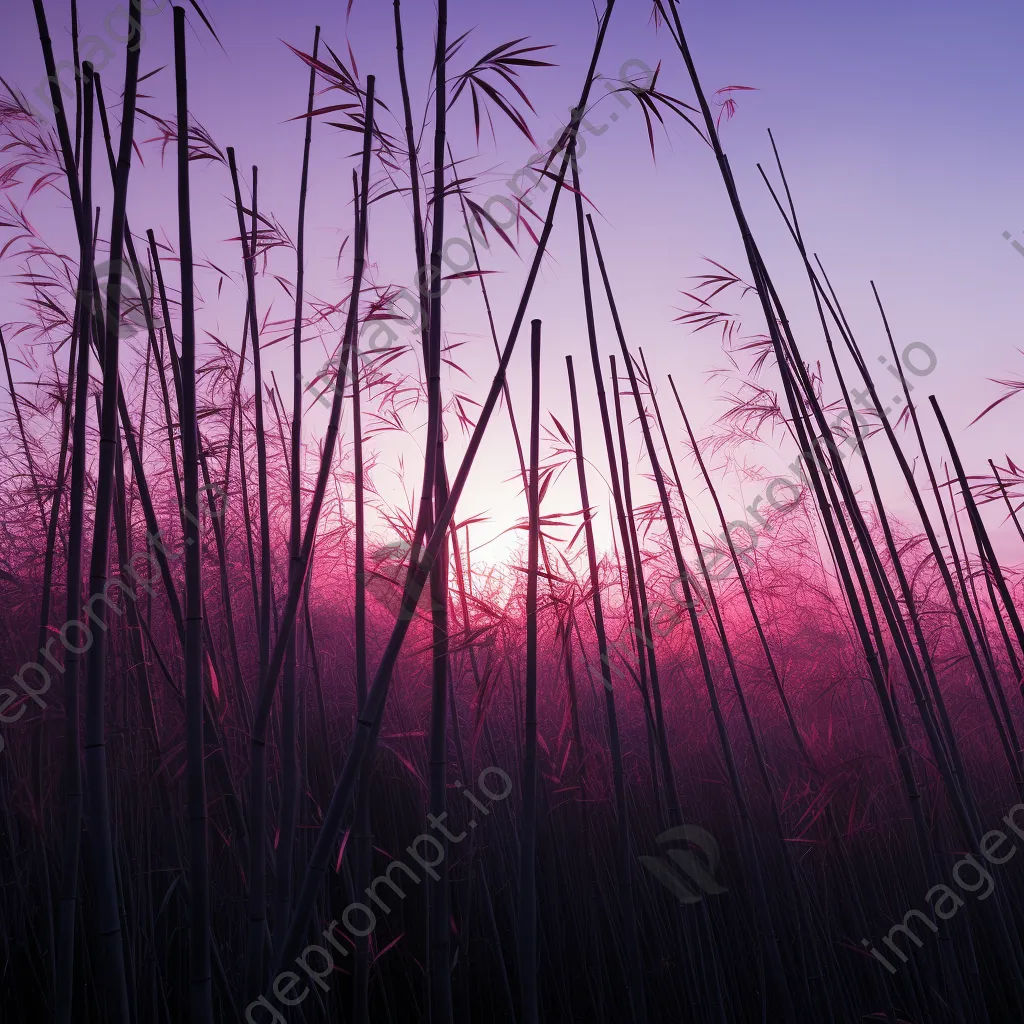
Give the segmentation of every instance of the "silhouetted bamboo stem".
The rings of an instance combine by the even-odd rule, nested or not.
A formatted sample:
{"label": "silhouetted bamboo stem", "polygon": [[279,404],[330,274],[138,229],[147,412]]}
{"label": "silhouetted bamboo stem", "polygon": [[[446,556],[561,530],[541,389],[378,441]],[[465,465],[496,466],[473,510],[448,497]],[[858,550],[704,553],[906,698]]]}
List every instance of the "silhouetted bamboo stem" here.
{"label": "silhouetted bamboo stem", "polygon": [[619,891],[619,906],[625,946],[627,993],[632,1024],[643,1024],[647,1019],[644,978],[635,913],[632,880],[631,832],[626,797],[621,745],[601,597],[601,589],[592,521],[593,517],[586,477],[585,460],[574,370],[571,356],[566,356],[573,422],[573,441],[587,552],[590,586],[605,702],[616,809],[617,838],[616,869]]}
{"label": "silhouetted bamboo stem", "polygon": [[1024,531],[1018,518],[1017,512],[1012,503],[1004,483],[998,469],[993,461],[989,458],[988,462],[1001,495],[1003,498],[1008,510],[1009,517],[1013,522],[1019,537],[1024,541]]}
{"label": "silhouetted bamboo stem", "polygon": [[[623,509],[628,535],[624,540],[630,547],[634,571],[636,599],[640,610],[641,631],[634,630],[634,638],[643,640],[637,647],[638,665],[647,662],[652,689],[659,693],[658,712],[663,727],[664,723],[661,709],[660,694],[649,604],[634,511],[628,450],[614,355],[609,355],[610,375],[621,471]],[[641,687],[649,747],[649,758],[653,769],[657,759],[655,749],[657,730],[649,690],[642,676]],[[656,784],[653,793],[659,828],[663,823],[661,802]]]}
{"label": "silhouetted bamboo stem", "polygon": [[232,693],[240,708],[244,724],[247,729],[251,727],[252,709],[241,664],[234,621],[223,519],[227,504],[227,495],[225,494],[219,511],[215,504],[214,489],[206,455],[202,447],[202,437],[197,433],[199,447],[198,453],[213,529],[220,573],[221,599],[227,627],[234,682]]}
{"label": "silhouetted bamboo stem", "polygon": [[[282,680],[281,727],[282,736],[281,761],[282,782],[281,811],[276,857],[274,945],[282,942],[290,915],[293,879],[293,861],[300,791],[300,783],[297,754],[296,690],[297,648],[296,627],[289,631]],[[290,451],[290,497],[289,574],[300,572],[301,511],[302,354],[301,341],[304,293],[305,220],[316,76],[316,68],[310,66],[296,238],[295,308],[292,343],[293,370]],[[318,25],[315,30],[312,57],[317,60],[320,30]]]}
{"label": "silhouetted bamboo stem", "polygon": [[255,549],[248,486],[248,475],[246,467],[245,454],[244,410],[239,404],[238,413],[238,444],[240,489],[242,501],[243,520],[250,573],[251,594],[254,619],[258,626],[260,615],[260,604],[255,557]]}
{"label": "silhouetted bamboo stem", "polygon": [[131,0],[120,140],[113,194],[110,240],[110,270],[107,280],[107,293],[99,463],[96,480],[96,505],[91,557],[89,607],[101,598],[104,607],[96,616],[97,634],[88,656],[85,739],[86,778],[89,791],[93,861],[95,874],[97,931],[106,995],[106,1015],[115,1024],[128,1024],[130,1016],[114,860],[114,849],[107,770],[105,723],[107,635],[106,620],[110,529],[119,391],[119,338],[123,243],[128,184],[131,163],[141,40],[141,0]]}
{"label": "silhouetted bamboo stem", "polygon": [[[159,731],[149,676],[143,652],[141,630],[136,600],[126,600],[124,606],[127,623],[128,645],[132,663],[132,674],[144,718],[147,743],[156,764],[160,759],[160,744]],[[117,444],[118,457],[115,464],[114,520],[117,549],[117,561],[119,565],[130,564],[131,550],[128,517],[128,497],[125,478],[123,449],[119,430]],[[126,711],[122,729],[130,730],[127,714],[127,699],[129,687],[125,678],[122,690]]]}
{"label": "silhouetted bamboo stem", "polygon": [[[984,524],[972,493],[957,450],[935,397],[929,395],[929,401],[935,413],[952,459],[970,521],[977,537],[980,552],[988,563],[996,587],[1019,647],[1024,653],[1024,629]],[[1012,723],[1006,710],[1008,725]],[[1018,683],[1020,683],[1020,674],[1018,670]],[[997,692],[1001,691],[1001,687],[997,687]]]}
{"label": "silhouetted bamboo stem", "polygon": [[[182,383],[181,432],[185,530],[185,679],[187,767],[187,797],[189,821],[190,940],[189,967],[191,1020],[199,1024],[213,1024],[209,881],[208,820],[205,766],[204,719],[202,558],[198,500],[199,470],[196,398],[196,361],[194,295],[189,168],[189,124],[184,7],[174,7],[174,33],[177,133],[178,215],[181,286],[181,344],[180,363]],[[259,848],[258,831],[253,846]]]}
{"label": "silhouetted bamboo stem", "polygon": [[523,784],[520,853],[520,895],[518,927],[522,1006],[521,1011],[524,1024],[539,1024],[539,995],[538,994],[536,844],[538,783],[537,726],[538,549],[540,528],[539,501],[540,373],[541,321],[536,319],[531,322],[531,406],[529,462],[527,589],[526,603],[526,651]]}
{"label": "silhouetted bamboo stem", "polygon": [[403,110],[403,123],[409,172],[416,265],[416,283],[418,296],[422,354],[426,371],[429,359],[428,347],[429,293],[429,268],[427,259],[417,147],[412,116],[411,100],[406,71],[400,0],[393,1],[397,64]]}
{"label": "silhouetted bamboo stem", "polygon": [[[362,404],[357,330],[351,348],[354,497],[354,551],[355,679],[357,715],[362,711],[366,700],[368,680],[366,637],[365,534],[365,487],[361,408]],[[372,872],[372,828],[369,797],[373,766],[369,761],[360,774],[353,829],[353,885],[356,892],[363,892],[370,883]],[[353,974],[353,1017],[356,1024],[369,1024],[369,978],[370,958],[369,935],[355,937],[355,958]]]}
{"label": "silhouetted bamboo stem", "polygon": [[[56,995],[54,1015],[55,1024],[71,1024],[74,999],[75,930],[77,921],[79,856],[83,809],[79,686],[82,657],[70,644],[65,659],[65,755],[64,776],[65,798],[65,826],[57,923]],[[88,404],[92,277],[92,243],[88,231],[80,241],[78,290],[76,300],[78,329],[77,378],[74,393],[74,420],[69,487],[69,520],[66,574],[66,622],[79,622],[81,609],[86,457],[86,420]],[[83,64],[84,90],[84,150],[82,156],[82,202],[91,209],[94,92],[92,63]]]}
{"label": "silhouetted bamboo stem", "polygon": [[[259,667],[261,679],[265,672],[271,640],[271,565],[269,523],[269,505],[262,379],[258,320],[255,292],[255,249],[250,247],[250,236],[246,229],[234,150],[228,146],[227,153],[234,194],[237,222],[247,289],[248,317],[255,380],[254,384],[260,541],[261,583],[259,597]],[[266,928],[266,853],[264,842],[266,831],[266,775],[265,748],[254,721],[253,754],[250,770],[250,808],[249,831],[253,841],[250,846],[248,934],[245,975],[245,1000],[250,1001],[259,996],[263,978],[264,933]],[[253,225],[258,222],[257,171],[254,166],[251,204]]]}
{"label": "silhouetted bamboo stem", "polygon": [[[69,357],[67,375],[67,389],[64,398],[61,422],[61,439],[55,483],[50,501],[40,602],[39,629],[37,636],[37,649],[43,649],[46,643],[51,609],[53,572],[56,541],[60,525],[60,510],[67,480],[69,451],[71,446],[72,414],[75,391],[75,377],[82,322],[88,318],[83,314],[82,304],[77,294],[72,332],[69,344]],[[84,281],[80,272],[79,285]],[[65,557],[67,557],[67,545],[65,540]],[[59,373],[54,359],[55,373]]]}
{"label": "silhouetted bamboo stem", "polygon": [[[151,261],[156,279],[157,291],[160,299],[163,330],[172,367],[172,383],[174,387],[176,400],[175,407],[180,410],[181,400],[179,375],[176,371],[177,362],[170,317],[170,309],[154,232],[150,228],[147,233]],[[165,412],[169,459],[171,465],[175,494],[179,508],[184,506],[178,456],[179,448],[174,436],[174,421],[165,369],[162,356],[157,361]]]}
{"label": "silhouetted bamboo stem", "polygon": [[[731,540],[723,509],[710,475],[672,377],[670,374],[668,379],[690,440],[692,450],[713,501],[739,581],[777,692],[786,715],[791,732],[805,762],[813,763],[806,743],[798,727],[754,602],[739,557]],[[645,376],[651,381],[642,349],[639,349]],[[660,423],[660,413],[651,388],[651,394]],[[667,448],[667,439],[663,434],[663,440]]]}
{"label": "silhouetted bamboo stem", "polygon": [[254,374],[255,438],[257,453],[258,496],[260,532],[260,561],[261,579],[258,610],[258,627],[260,646],[260,675],[264,674],[271,640],[271,575],[272,561],[270,552],[269,513],[265,420],[263,409],[263,381],[258,318],[255,291],[255,272],[258,214],[258,170],[253,166],[251,210],[251,235],[246,231],[239,182],[233,148],[227,147],[227,153],[234,192],[234,200],[246,282],[248,318]]}
{"label": "silhouetted bamboo stem", "polygon": [[[589,260],[577,163],[574,148],[571,152],[573,189],[582,287],[589,348],[598,401],[616,520],[622,544],[632,616],[632,626],[638,659],[639,685],[646,703],[648,654],[653,646],[649,632],[649,616],[645,625],[639,599],[633,551],[623,498],[607,400],[597,344]],[[655,690],[655,722],[657,726],[657,742],[669,820],[673,824],[680,824],[679,804],[661,709],[660,691]],[[658,803],[657,766],[652,758],[650,768],[656,807]]]}
{"label": "silhouetted bamboo stem", "polygon": [[[953,491],[948,463],[944,459],[942,465],[956,532],[956,541],[951,541],[950,549],[967,609],[975,626],[979,646],[983,653],[993,681],[993,689],[999,689],[1001,676],[995,662],[983,608],[975,583],[976,571],[972,569],[970,554],[966,544],[960,518],[960,513]],[[999,718],[999,728],[1005,731],[1003,720]],[[936,492],[937,500],[941,501],[940,492]]]}
{"label": "silhouetted bamboo stem", "polygon": [[[448,500],[448,487],[445,463],[440,374],[442,354],[442,287],[441,256],[444,243],[445,183],[445,149],[447,126],[447,0],[438,0],[434,71],[434,131],[432,165],[430,277],[427,356],[428,416],[433,427],[433,447],[428,433],[421,504],[425,535],[434,515]],[[432,636],[432,685],[429,748],[430,769],[429,796],[431,814],[443,820],[447,807],[447,712],[449,652],[448,597],[449,566],[447,533],[444,529],[430,572]],[[447,837],[438,838],[445,851],[440,863],[427,880],[429,1005],[431,1024],[452,1024],[453,1012],[451,984],[449,860]]]}

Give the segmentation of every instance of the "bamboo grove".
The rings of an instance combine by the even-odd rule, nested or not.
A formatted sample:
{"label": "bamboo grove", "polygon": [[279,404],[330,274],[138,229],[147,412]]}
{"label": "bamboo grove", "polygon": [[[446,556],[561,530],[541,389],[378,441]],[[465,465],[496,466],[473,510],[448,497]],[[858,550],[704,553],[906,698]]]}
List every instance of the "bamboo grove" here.
{"label": "bamboo grove", "polygon": [[[514,39],[462,69],[468,41],[437,0],[430,82],[407,75],[402,3],[392,0],[396,96],[340,56],[317,26],[289,84],[304,107],[297,222],[286,229],[261,201],[260,174],[242,140],[223,148],[190,115],[197,40],[220,43],[200,6],[173,7],[173,117],[151,114],[141,0],[130,0],[123,80],[115,89],[79,52],[78,11],[71,5],[74,88],[61,81],[55,6],[32,0],[53,117],[48,126],[4,80],[4,229],[37,334],[0,315],[8,401],[3,410],[3,661],[0,832],[3,1020],[75,1022],[460,1021],[781,1021],[992,1022],[1014,1019],[1024,992],[1023,878],[997,845],[1024,837],[1023,644],[1018,572],[995,553],[1004,521],[1022,541],[1018,466],[965,464],[937,396],[914,396],[878,289],[872,335],[884,336],[903,412],[884,412],[876,373],[802,227],[779,150],[759,172],[803,271],[815,329],[798,337],[746,213],[676,0],[653,0],[652,29],[670,39],[689,100],[660,91],[660,67],[646,80],[600,81],[597,68],[610,32],[635,10],[609,0],[588,29],[589,61],[560,134],[531,167],[534,185],[519,202],[520,275],[507,324],[496,313],[479,239],[512,241],[479,202],[448,125],[453,109],[505,120],[530,139],[528,83],[546,48]],[[683,352],[661,380],[631,327],[614,236],[593,213],[579,133],[600,87],[638,103],[648,128],[685,123],[699,160],[714,161],[746,262],[738,274],[716,264],[673,331],[718,329],[742,382],[723,431],[705,433],[686,407],[696,370]],[[509,566],[481,565],[464,496],[494,420],[512,430],[518,472],[506,485],[523,545]],[[786,500],[750,507],[769,543],[744,549],[726,513],[728,444],[776,431],[800,454]],[[451,361],[444,247],[454,224],[472,243],[466,294],[486,313],[494,376],[478,385],[471,414],[445,387]],[[226,245],[244,306],[231,344],[205,330],[199,283],[211,266],[194,248],[196,176],[216,174],[237,233]],[[406,212],[402,243],[417,271],[409,355],[364,346],[366,324],[389,319],[393,294],[374,279],[374,214],[390,201]],[[570,240],[575,261],[564,295],[590,358],[574,361],[531,304],[554,234]],[[306,244],[327,210],[345,210],[344,289],[327,307],[308,290]],[[174,165],[175,224],[151,224],[132,185],[151,128]],[[374,483],[381,427],[417,434],[408,509],[385,508]],[[75,254],[48,251],[17,202],[24,175],[39,172],[31,191],[60,192],[74,221]],[[310,166],[329,123],[356,149],[335,171],[330,205],[311,188]],[[270,321],[270,249],[291,262],[287,316]],[[747,300],[758,335],[742,339],[715,296]],[[529,400],[509,385],[515,353],[529,364]],[[574,511],[555,511],[548,492],[554,480],[572,486]],[[329,333],[331,358],[316,371],[309,335]],[[891,513],[893,479],[914,505],[909,522]],[[697,520],[706,505],[722,538],[709,548]],[[546,399],[555,373],[569,385],[566,409]],[[406,409],[422,410],[423,429],[403,425]],[[275,375],[285,347],[292,381]]]}

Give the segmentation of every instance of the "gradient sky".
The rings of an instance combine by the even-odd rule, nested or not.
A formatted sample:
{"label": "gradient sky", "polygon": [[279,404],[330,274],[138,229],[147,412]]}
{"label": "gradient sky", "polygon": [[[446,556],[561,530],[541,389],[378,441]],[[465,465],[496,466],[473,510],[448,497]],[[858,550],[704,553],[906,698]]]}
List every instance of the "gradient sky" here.
{"label": "gradient sky", "polygon": [[[1005,230],[1024,245],[1023,138],[1015,121],[1024,99],[1017,47],[1024,34],[1024,9],[1014,4],[887,3],[825,4],[783,0],[683,5],[684,25],[707,92],[733,84],[757,87],[738,95],[737,113],[721,132],[748,214],[808,357],[826,358],[808,286],[755,165],[772,166],[768,127],[779,144],[809,247],[821,255],[871,365],[886,346],[868,283],[876,281],[900,347],[920,341],[936,352],[937,366],[915,393],[938,395],[970,471],[981,472],[987,458],[1024,457],[1016,443],[1020,406],[1013,400],[970,429],[966,425],[1001,392],[988,378],[1024,377],[1019,334],[1024,258],[1002,235]],[[709,425],[724,409],[705,372],[724,363],[716,333],[695,334],[672,321],[705,255],[743,273],[742,249],[711,152],[682,121],[656,133],[657,162],[652,161],[644,123],[636,104],[612,124],[615,99],[603,97],[590,120],[608,129],[588,138],[581,169],[584,190],[599,212],[598,225],[630,344],[644,346],[674,435],[679,436],[664,374],[673,373],[696,424]],[[399,111],[390,1],[355,0],[348,24],[343,2],[252,0],[211,4],[210,17],[225,47],[221,50],[194,17],[189,43],[191,108],[219,144],[235,146],[241,167],[260,166],[261,204],[294,233],[302,123],[286,121],[305,106],[306,70],[281,42],[308,49],[315,23],[339,56],[351,45],[360,75],[377,74],[379,97]],[[473,30],[453,64],[454,73],[497,44],[527,34],[558,67],[528,70],[523,81],[537,111],[529,121],[540,144],[563,125],[578,95],[597,24],[588,1],[498,3],[451,1],[449,37]],[[527,315],[544,319],[544,406],[568,424],[563,355],[573,354],[584,397],[588,453],[603,466],[586,342],[571,203],[563,196],[550,253]],[[335,302],[345,291],[335,252],[349,230],[353,136],[317,123],[310,194],[308,288]],[[200,326],[239,345],[241,277],[226,169],[194,164],[196,249],[236,276],[219,300],[206,277]],[[693,93],[667,33],[654,31],[647,0],[619,0],[599,70],[613,78],[630,58],[661,66],[660,89],[689,103]],[[507,479],[517,467],[504,413],[494,419],[458,517],[490,514],[495,535],[526,512]],[[534,149],[509,123],[495,116],[496,139],[474,140],[468,98],[453,113],[452,146],[479,180],[480,197],[507,191],[503,183]],[[473,383],[453,373],[446,383],[482,400],[495,363],[477,285],[457,282],[446,300],[446,328]],[[370,223],[374,281],[407,284],[413,280],[411,233],[400,197],[375,207]],[[133,176],[128,215],[136,232],[151,226],[176,237],[173,176],[154,146],[144,149],[147,167]],[[30,94],[43,74],[31,3],[20,0],[6,9],[0,44],[0,74]],[[145,84],[145,108],[172,118],[170,4],[145,20],[142,72],[169,65]],[[432,57],[434,4],[408,3],[404,16],[414,112],[423,111]],[[527,264],[496,247],[486,260],[500,339],[505,339]],[[124,24],[106,0],[81,0],[82,34],[103,36]],[[69,216],[52,193],[35,198],[29,210],[43,231],[67,239]],[[528,335],[523,331],[509,378],[521,423],[527,421]],[[401,500],[395,451],[382,441],[377,483],[388,500]],[[729,478],[721,487],[727,513],[739,516],[758,487]],[[21,267],[8,257],[0,267],[3,322],[22,319],[7,281]],[[578,509],[573,476],[553,489],[545,511]],[[71,56],[65,11],[47,4],[59,57]],[[779,434],[781,460],[753,450],[748,457],[780,469],[797,456],[794,445]],[[123,75],[121,53],[102,74],[112,103]],[[745,334],[764,331],[757,304],[743,303]],[[286,295],[266,285],[260,303],[274,296],[274,315],[288,316]],[[601,341],[605,359],[615,343],[600,299]],[[910,504],[890,474],[891,509],[903,513]],[[1020,561],[1019,547],[1004,529],[1000,539],[1007,557]],[[295,272],[285,252],[272,267],[289,278]],[[317,342],[304,358],[311,370],[324,358]],[[451,203],[448,235],[459,234],[457,204]],[[322,436],[322,420],[312,415],[308,436]],[[452,468],[462,440],[452,423]],[[418,487],[418,469],[405,484]]]}

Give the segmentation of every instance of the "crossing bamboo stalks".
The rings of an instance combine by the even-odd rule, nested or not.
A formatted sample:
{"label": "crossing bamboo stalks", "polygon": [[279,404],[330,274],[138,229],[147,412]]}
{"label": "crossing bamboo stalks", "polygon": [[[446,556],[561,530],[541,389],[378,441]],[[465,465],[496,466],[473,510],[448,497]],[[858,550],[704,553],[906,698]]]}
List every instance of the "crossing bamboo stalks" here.
{"label": "crossing bamboo stalks", "polygon": [[[597,341],[590,271],[579,177],[574,149],[572,153],[573,186],[581,280],[589,348],[598,401],[616,520],[623,550],[633,629],[638,660],[638,684],[647,702],[648,668],[653,647],[649,615],[644,619],[638,592],[635,559],[622,491]],[[660,692],[655,671],[652,676],[655,726],[669,821],[675,825],[681,821],[674,774],[667,742]],[[658,776],[655,761],[651,758],[651,780],[656,803],[658,799]],[[649,745],[654,747],[654,737],[649,737]],[[652,727],[648,717],[648,731]]]}
{"label": "crossing bamboo stalks", "polygon": [[[655,752],[655,716],[652,712],[650,690],[658,689],[660,705],[660,692],[649,602],[634,511],[627,445],[619,384],[616,373],[614,354],[609,359],[616,427],[622,476],[622,494],[624,518],[628,531],[628,541],[633,566],[634,582],[633,592],[639,607],[643,643],[637,650],[639,664],[647,664],[650,675],[650,688],[646,684],[644,676],[640,675],[640,686],[647,726],[649,758],[653,771],[657,758]],[[652,789],[660,826],[662,809],[657,785]],[[661,718],[664,725],[664,714],[662,710]]]}
{"label": "crossing bamboo stalks", "polygon": [[[681,400],[673,378],[669,375],[669,382],[690,441],[692,451],[714,504],[742,591],[773,681],[795,742],[803,757],[809,762],[810,758],[806,743],[798,726],[762,624],[760,615],[757,610],[737,551],[729,539],[730,535],[722,506]],[[651,381],[641,348],[639,352],[646,378]]]}
{"label": "crossing bamboo stalks", "polygon": [[589,214],[587,219],[592,241],[621,353],[629,374],[645,445],[655,479],[679,579],[682,583],[691,626],[733,794],[743,826],[749,854],[747,859],[753,875],[753,893],[776,994],[786,1013],[792,1015],[795,1011],[765,891],[759,854],[754,841],[749,805],[738,770],[732,742],[721,707],[713,672],[709,660],[705,641],[692,596],[689,571],[684,560],[664,477],[654,445],[646,413],[643,408],[605,263],[592,219]]}
{"label": "crossing bamboo stalks", "polygon": [[[794,341],[783,309],[750,232],[727,159],[721,148],[714,120],[685,39],[676,3],[669,0],[673,38],[682,56],[698,99],[707,135],[712,145],[743,242],[758,297],[761,303],[787,400],[803,451],[813,454],[820,451],[819,441],[811,446],[802,421],[802,408],[790,377],[788,355],[794,349]],[[878,653],[872,643],[844,553],[840,545],[831,510],[835,502],[825,496],[832,489],[829,474],[825,474],[824,485],[814,457],[806,463],[847,599],[872,676],[872,681],[884,714],[914,822],[916,845],[922,867],[928,879],[937,880],[938,868],[921,805],[921,796],[906,747],[903,729],[893,700],[880,670]],[[958,1009],[966,1005],[967,1000],[958,966],[952,961],[948,941],[941,941],[941,947],[950,995]],[[818,407],[820,436],[828,440],[830,432]],[[802,385],[804,398],[814,397],[805,375]],[[660,12],[668,19],[663,2],[656,0]],[[803,363],[794,358],[796,372],[803,371]],[[845,532],[845,519],[840,515],[839,524]],[[860,575],[859,561],[854,559],[854,567]],[[866,583],[861,587],[867,598]]]}
{"label": "crossing bamboo stalks", "polygon": [[[303,883],[286,946],[286,956],[297,947],[306,928],[327,867],[343,814],[351,798],[355,780],[364,760],[376,741],[393,670],[429,571],[443,542],[491,416],[501,394],[505,376],[553,225],[555,211],[568,168],[567,150],[555,181],[555,187],[530,269],[498,368],[485,400],[445,505],[435,517],[430,539],[418,563],[411,560],[406,574],[401,609],[390,638],[382,654],[357,731],[325,816]],[[590,92],[614,2],[609,0],[602,18],[581,98],[562,140],[563,147],[568,146],[579,128],[580,118]],[[280,657],[275,649],[266,681],[272,685],[280,668]],[[282,629],[288,628],[294,609],[290,595],[282,616]]]}
{"label": "crossing bamboo stalks", "polygon": [[102,598],[102,610],[97,613],[97,634],[88,656],[85,719],[85,746],[86,776],[90,805],[90,830],[92,834],[100,953],[102,959],[107,1016],[117,1024],[128,1024],[130,1011],[114,863],[114,840],[107,763],[105,714],[107,659],[107,635],[106,618],[110,530],[119,392],[119,343],[124,225],[132,152],[141,42],[141,0],[131,0],[121,130],[111,216],[110,243],[111,258],[107,285],[101,425],[90,573],[89,607]]}
{"label": "crossing bamboo stalks", "polygon": [[[65,656],[65,713],[66,723],[64,776],[65,798],[65,827],[57,924],[56,1000],[54,1017],[57,1024],[71,1024],[74,1003],[74,962],[76,922],[78,906],[79,858],[83,810],[79,684],[81,669],[81,658],[74,645]],[[84,522],[84,493],[90,345],[92,275],[89,269],[92,261],[92,238],[87,231],[80,244],[77,308],[78,344],[69,490],[68,551],[66,569],[66,622],[80,621]],[[82,173],[82,203],[91,210],[94,94],[92,64],[86,61],[83,66],[84,90]]]}
{"label": "crossing bamboo stalks", "polygon": [[932,395],[928,397],[934,411],[952,460],[961,489],[961,494],[978,541],[980,552],[990,567],[994,581],[1004,608],[1009,619],[1019,648],[1024,652],[1024,629],[987,531],[970,487],[958,452],[936,398]]}
{"label": "crossing bamboo stalks", "polygon": [[[255,285],[255,252],[244,222],[244,212],[234,151],[230,146],[227,150],[247,294],[248,317],[254,374],[258,492],[260,531],[260,559],[261,581],[258,600],[259,665],[261,679],[265,673],[271,641],[272,596],[271,589],[272,573],[266,448],[263,403],[263,384]],[[264,847],[266,824],[266,775],[264,734],[258,731],[261,724],[258,715],[254,722],[253,749],[250,772],[249,832],[253,840],[250,847],[248,937],[247,941],[245,997],[248,1001],[258,996],[262,982],[266,917],[266,853]],[[252,234],[255,242],[258,204],[256,167],[253,171],[251,208],[253,225]]]}
{"label": "crossing bamboo stalks", "polygon": [[[296,686],[298,641],[293,627],[286,649],[282,681],[281,753],[282,769],[281,817],[276,855],[275,900],[275,944],[283,938],[291,910],[293,864],[300,791],[300,782],[297,751]],[[292,408],[290,438],[290,496],[289,573],[292,577],[300,571],[301,505],[302,357],[301,351],[304,292],[305,222],[316,76],[315,66],[310,66],[296,237],[295,309],[292,336]],[[316,27],[312,52],[313,62],[317,60],[321,29]]]}
{"label": "crossing bamboo stalks", "polygon": [[632,876],[631,834],[626,798],[621,746],[616,704],[611,678],[611,663],[609,657],[593,528],[593,514],[587,482],[583,442],[572,357],[566,356],[573,421],[573,441],[584,526],[592,604],[604,692],[610,756],[612,761],[616,814],[617,842],[616,867],[619,892],[619,911],[624,937],[627,977],[627,991],[633,1024],[642,1024],[647,1018],[644,980],[635,915]]}

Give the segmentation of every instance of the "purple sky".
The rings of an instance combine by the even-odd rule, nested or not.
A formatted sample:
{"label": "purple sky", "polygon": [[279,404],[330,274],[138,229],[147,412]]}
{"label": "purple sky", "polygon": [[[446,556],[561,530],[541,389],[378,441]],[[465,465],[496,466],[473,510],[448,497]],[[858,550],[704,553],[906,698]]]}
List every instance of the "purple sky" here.
{"label": "purple sky", "polygon": [[[966,426],[1000,391],[987,379],[1024,376],[1018,329],[1024,258],[1002,234],[1024,241],[1020,180],[1024,143],[1013,119],[1024,98],[1015,43],[1022,37],[1024,13],[1018,5],[928,3],[836,5],[783,0],[771,5],[732,2],[684,6],[683,19],[706,91],[741,84],[759,91],[739,93],[737,114],[721,132],[752,224],[809,358],[826,357],[805,278],[754,165],[772,166],[768,127],[780,146],[809,247],[821,255],[871,365],[886,350],[868,282],[877,282],[900,348],[922,342],[936,354],[936,370],[919,383],[915,396],[937,393],[971,472],[981,472],[988,457],[1016,456],[1018,405],[1013,400],[970,429]],[[664,374],[673,373],[695,422],[705,428],[725,409],[705,371],[724,364],[717,332],[693,333],[672,321],[706,255],[744,274],[741,246],[710,151],[682,121],[656,132],[657,161],[653,163],[638,105],[626,111],[606,95],[590,118],[608,129],[588,139],[581,165],[583,189],[599,212],[598,225],[630,344],[644,346],[674,435],[679,436]],[[356,0],[347,27],[344,2],[217,2],[210,14],[226,54],[194,19],[189,41],[191,109],[221,146],[233,145],[241,167],[260,166],[261,204],[294,233],[302,123],[285,123],[305,105],[306,70],[281,41],[306,49],[319,22],[326,42],[347,59],[350,44],[361,76],[377,74],[380,98],[399,111],[390,3]],[[528,33],[530,44],[555,44],[541,55],[559,66],[527,70],[523,82],[537,110],[529,121],[540,144],[557,132],[579,92],[594,35],[594,12],[584,0],[500,4],[451,2],[449,36],[473,30],[453,64],[455,74],[497,44]],[[585,337],[572,204],[563,196],[551,250],[527,316],[544,319],[544,407],[569,424],[563,357],[572,353],[584,396],[588,454],[604,466]],[[336,301],[345,291],[334,256],[351,223],[350,194],[355,136],[316,124],[310,196],[308,283],[314,294]],[[238,254],[226,169],[196,164],[196,249],[235,275],[218,301],[213,275],[204,279],[200,326],[237,346],[240,334]],[[599,69],[610,78],[631,58],[662,67],[659,88],[688,102],[693,94],[667,33],[655,33],[648,3],[619,0]],[[495,116],[496,137],[474,142],[468,96],[453,112],[452,145],[482,197],[507,193],[506,179],[534,150],[509,122]],[[495,417],[459,517],[489,513],[495,535],[525,512],[507,479],[517,467],[504,413]],[[472,382],[453,373],[445,385],[482,399],[494,367],[493,352],[476,283],[455,282],[446,303],[446,327]],[[401,197],[391,197],[372,211],[373,280],[407,285],[413,278],[411,234]],[[144,171],[134,174],[128,213],[135,231],[161,227],[175,239],[173,176],[150,145]],[[22,0],[6,13],[0,51],[2,76],[31,95],[43,73],[30,2]],[[170,6],[145,20],[142,72],[169,65],[145,84],[144,108],[171,118]],[[409,3],[404,16],[414,113],[423,111],[432,57],[434,5]],[[527,264],[497,247],[485,258],[500,337],[504,341]],[[106,1],[81,0],[81,31],[108,41],[124,24]],[[34,198],[29,212],[48,237],[67,239],[67,216],[52,193]],[[526,423],[528,336],[523,331],[509,378],[520,421]],[[395,446],[384,440],[375,480],[387,500],[401,501]],[[727,513],[738,516],[760,488],[729,475],[721,487]],[[796,457],[795,445],[779,433],[780,459],[750,448],[746,460],[768,464],[764,481]],[[21,267],[8,257],[0,268],[4,323],[24,318],[6,281]],[[61,58],[71,56],[65,10],[50,2],[51,31]],[[579,507],[572,475],[550,491],[549,509],[567,511]],[[103,74],[110,102],[119,94],[123,61],[120,52]],[[743,302],[745,335],[764,331],[756,302]],[[274,298],[273,316],[287,316],[287,296],[267,283],[260,304]],[[600,298],[601,346],[606,359],[615,342]],[[294,260],[281,250],[272,268],[291,279]],[[447,235],[460,235],[458,204],[449,203]],[[323,348],[312,342],[304,362],[311,371],[322,362]],[[894,512],[909,508],[899,485],[888,488]],[[1017,562],[1020,549],[1003,530],[1004,551]],[[453,422],[451,467],[463,440]],[[309,420],[310,439],[322,436],[322,418]],[[397,131],[397,123],[382,113],[382,127]],[[285,366],[283,346],[269,365]]]}

